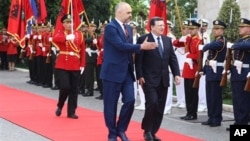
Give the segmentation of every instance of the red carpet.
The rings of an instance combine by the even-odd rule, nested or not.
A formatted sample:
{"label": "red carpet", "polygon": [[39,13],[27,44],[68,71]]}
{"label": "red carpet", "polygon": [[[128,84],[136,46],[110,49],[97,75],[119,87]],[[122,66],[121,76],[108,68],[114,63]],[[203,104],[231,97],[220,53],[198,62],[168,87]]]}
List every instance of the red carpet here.
{"label": "red carpet", "polygon": [[[66,116],[66,107],[64,107],[61,117],[56,117],[54,114],[56,106],[56,102],[55,100],[36,95],[31,93],[0,85],[0,117],[4,118],[20,126],[44,136],[52,140],[57,141],[107,141],[107,130],[105,126],[103,117],[103,113],[91,110],[84,108],[78,107],[77,112],[79,119],[76,120],[72,119],[68,119]],[[198,139],[194,138],[167,130],[161,129],[157,135],[162,138],[162,141],[201,141]],[[132,141],[143,141],[142,134],[143,132],[140,127],[140,123],[132,121],[128,129],[127,134]]]}

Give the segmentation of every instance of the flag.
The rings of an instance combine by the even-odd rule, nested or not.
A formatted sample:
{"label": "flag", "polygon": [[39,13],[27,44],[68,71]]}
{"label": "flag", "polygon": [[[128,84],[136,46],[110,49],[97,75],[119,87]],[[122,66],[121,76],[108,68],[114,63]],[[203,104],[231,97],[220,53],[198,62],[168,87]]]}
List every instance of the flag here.
{"label": "flag", "polygon": [[46,21],[47,16],[47,12],[45,2],[44,0],[37,0],[37,12],[38,10],[37,15],[37,23],[45,23]]}
{"label": "flag", "polygon": [[150,9],[148,19],[147,30],[150,31],[150,24],[149,24],[152,17],[153,17],[157,16],[162,18],[164,22],[165,26],[164,35],[168,34],[167,33],[166,20],[167,22],[167,16],[166,11],[167,13],[166,9],[167,11],[166,4],[166,0],[150,0]]}
{"label": "flag", "polygon": [[[73,22],[74,30],[79,29],[81,25],[81,20],[80,16],[82,13],[83,15],[84,9],[85,11],[84,6],[81,0],[62,0],[60,9],[59,13],[57,17],[55,29],[55,33],[56,32],[60,30],[63,30],[64,29],[62,24],[61,22],[61,18],[66,14],[70,14],[72,15],[73,13]],[[72,13],[71,10],[71,3],[72,5]]]}
{"label": "flag", "polygon": [[[36,5],[36,1],[34,0],[30,0],[30,4],[34,15],[34,18],[37,19],[37,13],[38,13]],[[32,25],[35,24],[34,19],[33,19],[28,22],[27,31],[28,34],[32,34]]]}
{"label": "flag", "polygon": [[10,7],[8,23],[8,28],[7,32],[17,40],[22,48],[25,46],[25,33],[27,29],[27,25],[30,20],[32,20],[33,16],[34,16],[33,13],[29,0],[12,0],[11,3],[11,7]]}

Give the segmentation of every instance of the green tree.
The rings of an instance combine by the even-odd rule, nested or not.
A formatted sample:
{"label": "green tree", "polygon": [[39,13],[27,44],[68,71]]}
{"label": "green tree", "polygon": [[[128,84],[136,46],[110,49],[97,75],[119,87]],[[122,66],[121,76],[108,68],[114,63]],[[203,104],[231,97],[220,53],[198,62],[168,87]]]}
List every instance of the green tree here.
{"label": "green tree", "polygon": [[[239,37],[238,32],[238,24],[240,23],[240,19],[239,19],[241,16],[239,5],[234,1],[236,0],[225,0],[223,3],[218,16],[217,19],[224,21],[227,24],[228,28],[227,27],[225,31],[225,35],[231,42],[235,42]],[[231,11],[232,9],[232,13]]]}
{"label": "green tree", "polygon": [[0,4],[0,10],[1,8],[0,17],[0,28],[3,27],[7,27],[7,23],[9,11],[10,5],[10,0],[3,0],[5,1],[1,1]]}

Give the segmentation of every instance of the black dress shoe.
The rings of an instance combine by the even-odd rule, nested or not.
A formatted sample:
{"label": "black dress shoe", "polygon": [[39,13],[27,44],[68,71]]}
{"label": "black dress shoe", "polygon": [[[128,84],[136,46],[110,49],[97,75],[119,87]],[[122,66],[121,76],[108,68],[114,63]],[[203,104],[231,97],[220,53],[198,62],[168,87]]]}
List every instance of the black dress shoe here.
{"label": "black dress shoe", "polygon": [[117,133],[117,136],[123,141],[130,141],[124,132],[121,132]]}
{"label": "black dress shoe", "polygon": [[152,132],[144,132],[144,136],[143,134],[144,138],[144,140],[147,141],[154,141],[154,138],[152,134],[150,133]]}
{"label": "black dress shoe", "polygon": [[214,127],[221,126],[221,123],[212,123],[211,122],[210,127]]}
{"label": "black dress shoe", "polygon": [[226,131],[230,131],[230,127],[228,127],[227,126]]}
{"label": "black dress shoe", "polygon": [[56,113],[55,111],[56,116],[60,116],[61,114],[61,109],[59,108],[57,108]]}
{"label": "black dress shoe", "polygon": [[187,116],[188,115],[184,116],[183,116],[179,118],[184,120]]}
{"label": "black dress shoe", "polygon": [[117,141],[117,139],[115,138],[109,138],[108,141]]}
{"label": "black dress shoe", "polygon": [[95,98],[96,99],[103,100],[103,96],[101,95]]}
{"label": "black dress shoe", "polygon": [[211,123],[207,121],[205,122],[200,123],[203,125],[210,125]]}
{"label": "black dress shoe", "polygon": [[86,93],[82,95],[82,96],[86,97],[93,96],[93,92],[86,92]]}
{"label": "black dress shoe", "polygon": [[162,140],[158,137],[154,135],[153,134],[154,141],[160,141]]}
{"label": "black dress shoe", "polygon": [[52,90],[56,90],[60,89],[56,86],[55,86],[50,89]]}
{"label": "black dress shoe", "polygon": [[197,118],[197,116],[188,116],[183,120],[196,120]]}
{"label": "black dress shoe", "polygon": [[73,115],[69,115],[66,117],[74,119],[78,119],[78,116],[74,114]]}
{"label": "black dress shoe", "polygon": [[78,93],[80,94],[84,94],[85,92],[81,90],[80,89]]}

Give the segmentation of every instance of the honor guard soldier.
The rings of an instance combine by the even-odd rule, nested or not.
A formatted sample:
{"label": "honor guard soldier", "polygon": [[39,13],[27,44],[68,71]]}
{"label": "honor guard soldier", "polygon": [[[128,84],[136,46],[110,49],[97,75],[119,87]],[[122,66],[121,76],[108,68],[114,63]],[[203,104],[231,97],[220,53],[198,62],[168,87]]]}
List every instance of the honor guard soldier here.
{"label": "honor guard soldier", "polygon": [[213,30],[212,30],[215,40],[210,43],[206,44],[203,48],[203,52],[208,51],[208,56],[207,56],[205,65],[203,71],[206,76],[206,92],[207,108],[208,120],[205,122],[200,123],[203,125],[208,125],[212,127],[220,126],[221,125],[222,117],[222,87],[220,86],[220,82],[222,78],[222,73],[224,66],[224,62],[223,64],[226,54],[226,40],[224,36],[224,31],[226,27],[225,23],[219,20],[214,20],[213,23]]}
{"label": "honor guard soldier", "polygon": [[188,28],[191,36],[188,36],[186,39],[186,46],[187,50],[185,55],[186,55],[185,63],[184,64],[182,76],[184,79],[184,86],[185,94],[186,106],[187,112],[185,116],[181,117],[180,118],[184,120],[193,120],[197,119],[198,99],[198,88],[194,88],[193,85],[195,79],[195,75],[198,69],[199,48],[200,43],[201,45],[201,40],[198,33],[199,32],[200,24],[193,20],[188,22]]}
{"label": "honor guard soldier", "polygon": [[[205,81],[205,76],[202,75],[200,79],[199,89],[198,94],[199,92],[198,108],[198,112],[203,112],[207,110],[206,93],[205,89],[206,89],[205,85],[206,85],[205,83],[206,79]],[[208,28],[209,21],[205,19],[199,19],[198,22],[199,23],[201,24],[199,35],[202,40],[203,44],[205,45],[209,43],[210,43],[210,36],[207,31],[207,26]],[[207,59],[208,52],[204,52],[203,59],[203,63],[201,64],[205,64],[205,60]]]}
{"label": "honor guard soldier", "polygon": [[93,23],[95,22],[91,22],[89,26],[88,34],[86,40],[85,38],[86,46],[86,66],[84,74],[85,78],[85,86],[87,90],[83,95],[84,96],[93,96],[94,92],[94,83],[95,73],[94,73],[96,68],[97,60],[98,47],[97,42],[97,36],[95,32],[97,27],[95,26],[97,25]]}
{"label": "honor guard soldier", "polygon": [[7,34],[7,30],[4,26],[4,28],[2,28],[0,36],[0,52],[1,66],[0,65],[1,70],[8,70],[8,65],[7,56],[7,52],[8,40],[9,36]]}
{"label": "honor guard soldier", "polygon": [[[85,92],[85,72],[82,72],[84,73],[80,75],[79,80],[79,86],[78,93],[83,95]],[[88,37],[88,25],[84,22],[82,22],[82,26],[81,26],[80,30],[83,34],[85,39],[89,38]]]}
{"label": "honor guard soldier", "polygon": [[83,35],[80,31],[72,31],[72,19],[71,15],[64,15],[61,19],[62,24],[63,22],[64,31],[60,30],[56,33],[54,33],[53,38],[53,43],[58,47],[60,51],[57,58],[55,67],[57,70],[59,82],[59,97],[57,105],[56,116],[60,116],[62,111],[62,109],[67,98],[68,98],[67,117],[69,118],[78,119],[78,117],[75,112],[77,107],[78,88],[78,84],[80,73],[84,72],[85,62],[85,43]]}
{"label": "honor guard soldier", "polygon": [[107,24],[107,21],[106,21],[101,25],[100,34],[97,39],[98,51],[97,63],[96,70],[96,77],[98,89],[100,93],[100,96],[96,97],[96,99],[102,100],[103,98],[103,86],[102,81],[99,76],[100,76],[101,67],[103,62],[103,58],[104,46],[104,41],[103,43],[104,38],[104,34],[105,28]]}
{"label": "honor guard soldier", "polygon": [[[182,24],[182,36],[178,39],[176,39],[173,43],[174,48],[175,46],[175,53],[177,57],[180,70],[181,75],[183,73],[183,69],[184,63],[186,57],[185,56],[185,48],[186,38],[191,35],[189,35],[188,25],[188,21],[184,21]],[[173,105],[173,107],[184,108],[186,107],[185,100],[184,84],[184,80],[182,77],[180,84],[175,86],[176,88],[176,92],[177,100],[176,104]]]}
{"label": "honor guard soldier", "polygon": [[[249,78],[250,76],[250,70],[249,66],[250,62],[250,20],[248,19],[242,18],[241,17],[239,27],[238,25],[240,38],[238,41],[232,45],[231,48],[233,50],[232,59],[231,74],[231,82],[232,96],[233,106],[234,116],[235,120],[234,125],[247,125],[250,111],[250,92],[244,91],[244,88],[246,84],[247,78]],[[230,46],[229,44],[228,47],[231,47]]]}

